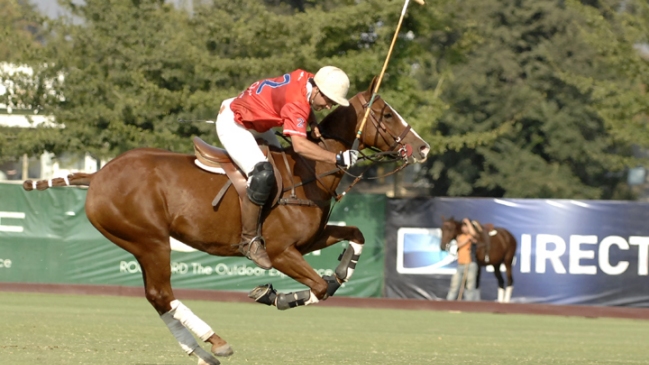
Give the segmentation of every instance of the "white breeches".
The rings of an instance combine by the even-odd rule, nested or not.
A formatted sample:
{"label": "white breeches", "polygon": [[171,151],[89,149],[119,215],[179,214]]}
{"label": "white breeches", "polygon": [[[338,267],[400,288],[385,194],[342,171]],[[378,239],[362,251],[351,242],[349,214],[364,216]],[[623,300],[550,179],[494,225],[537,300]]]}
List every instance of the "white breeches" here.
{"label": "white breeches", "polygon": [[234,98],[224,100],[221,106],[221,111],[218,116],[216,122],[216,128],[217,134],[223,146],[230,155],[232,159],[247,176],[250,173],[256,164],[267,160],[261,151],[258,146],[255,138],[260,138],[266,141],[269,145],[281,147],[279,142],[272,129],[263,133],[247,129],[234,121],[235,115],[229,107]]}

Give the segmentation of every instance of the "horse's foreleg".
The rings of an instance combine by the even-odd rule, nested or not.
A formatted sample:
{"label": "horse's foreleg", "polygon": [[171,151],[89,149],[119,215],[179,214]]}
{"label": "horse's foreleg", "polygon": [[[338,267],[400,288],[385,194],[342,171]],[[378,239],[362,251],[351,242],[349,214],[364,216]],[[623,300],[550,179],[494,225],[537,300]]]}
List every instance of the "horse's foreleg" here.
{"label": "horse's foreleg", "polygon": [[[365,242],[364,237],[357,227],[349,226],[341,226],[327,225],[319,237],[301,253],[303,254],[331,246],[341,241],[349,241],[349,246],[345,248],[339,258],[340,263],[335,270],[335,280],[331,277],[324,277],[328,284],[328,295],[331,296],[338,288],[342,284],[348,281],[351,277],[362,252],[363,246]],[[339,282],[337,287],[335,281]]]}
{"label": "horse's foreleg", "polygon": [[358,228],[353,226],[343,226],[327,225],[323,230],[316,240],[315,240],[308,245],[300,248],[300,252],[304,255],[311,252],[329,247],[341,241],[348,241],[353,242],[359,245],[363,245],[365,242],[364,237]]}
{"label": "horse's foreleg", "polygon": [[274,268],[306,286],[311,289],[292,293],[277,293],[271,284],[262,285],[254,289],[249,293],[249,297],[260,303],[275,306],[281,310],[318,303],[322,299],[326,299],[328,286],[326,281],[318,275],[306,261],[300,252],[294,246],[290,246],[283,251],[273,257],[273,264]]}
{"label": "horse's foreleg", "polygon": [[220,363],[211,354],[201,348],[194,338],[192,332],[203,341],[212,343],[212,352],[218,356],[228,356],[234,353],[227,343],[214,333],[210,326],[203,321],[181,302],[175,299],[170,284],[171,273],[170,264],[170,252],[168,248],[161,248],[156,251],[152,250],[143,255],[137,257],[142,269],[144,280],[146,297],[159,314],[162,320],[176,339],[183,350],[189,355],[195,355],[199,360],[199,364],[214,365]]}

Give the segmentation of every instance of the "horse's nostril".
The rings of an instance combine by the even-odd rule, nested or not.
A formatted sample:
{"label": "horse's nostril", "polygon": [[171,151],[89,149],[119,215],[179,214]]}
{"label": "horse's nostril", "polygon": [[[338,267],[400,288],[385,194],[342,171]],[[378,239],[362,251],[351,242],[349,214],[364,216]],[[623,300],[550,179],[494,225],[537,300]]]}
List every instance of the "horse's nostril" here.
{"label": "horse's nostril", "polygon": [[422,157],[426,157],[428,153],[430,150],[430,146],[426,144],[426,145],[421,146],[420,151],[420,153]]}

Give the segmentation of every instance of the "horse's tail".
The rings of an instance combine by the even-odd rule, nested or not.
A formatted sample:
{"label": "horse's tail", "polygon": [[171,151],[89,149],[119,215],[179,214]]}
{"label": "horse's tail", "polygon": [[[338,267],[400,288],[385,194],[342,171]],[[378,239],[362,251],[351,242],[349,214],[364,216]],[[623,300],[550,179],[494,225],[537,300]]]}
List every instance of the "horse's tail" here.
{"label": "horse's tail", "polygon": [[23,185],[24,190],[28,191],[37,190],[43,190],[47,189],[51,187],[72,186],[89,186],[92,179],[94,175],[94,173],[89,174],[85,173],[74,173],[64,177],[51,179],[49,180],[40,180],[36,181],[30,180],[24,180]]}

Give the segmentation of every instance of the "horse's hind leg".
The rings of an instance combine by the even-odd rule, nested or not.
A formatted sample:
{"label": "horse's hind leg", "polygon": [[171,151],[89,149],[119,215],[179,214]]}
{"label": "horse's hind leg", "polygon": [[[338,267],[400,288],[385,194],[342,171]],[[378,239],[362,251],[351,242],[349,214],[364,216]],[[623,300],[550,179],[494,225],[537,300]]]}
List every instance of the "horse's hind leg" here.
{"label": "horse's hind leg", "polygon": [[219,364],[218,360],[209,353],[201,348],[192,335],[189,330],[202,340],[212,344],[212,352],[218,356],[228,356],[234,353],[227,343],[214,333],[210,327],[182,303],[174,298],[170,282],[171,277],[170,258],[170,247],[160,247],[151,249],[136,257],[142,269],[145,287],[145,294],[147,299],[153,306],[185,352],[189,355],[195,355],[198,359],[198,365],[212,365]]}
{"label": "horse's hind leg", "polygon": [[496,277],[498,284],[498,297],[497,302],[504,302],[505,293],[504,280],[502,274],[500,270],[500,264],[495,264],[495,262],[493,266],[494,270],[494,274]]}
{"label": "horse's hind leg", "polygon": [[506,287],[503,300],[505,303],[509,303],[511,299],[511,297],[513,290],[513,279],[512,260],[507,260],[509,261],[505,262],[507,281],[507,287]]}

